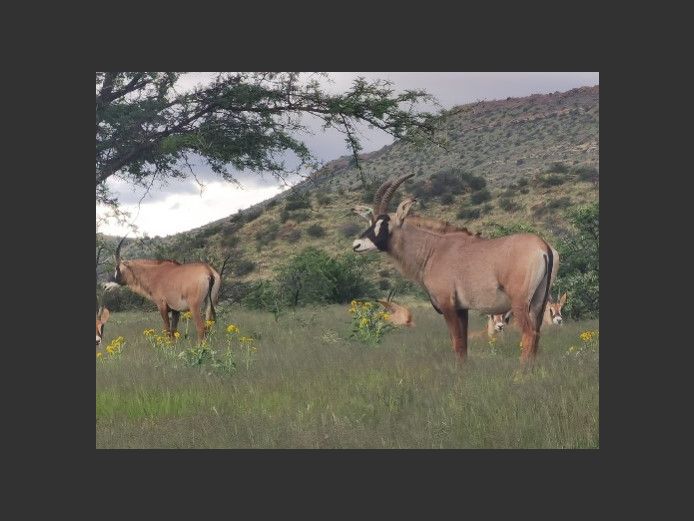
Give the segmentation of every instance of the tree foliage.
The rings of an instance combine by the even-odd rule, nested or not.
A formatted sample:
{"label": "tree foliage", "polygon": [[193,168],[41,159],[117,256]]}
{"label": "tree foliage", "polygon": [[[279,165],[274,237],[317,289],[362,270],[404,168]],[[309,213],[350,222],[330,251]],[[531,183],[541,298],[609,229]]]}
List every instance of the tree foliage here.
{"label": "tree foliage", "polygon": [[343,132],[357,164],[360,145],[356,124],[365,123],[399,138],[413,140],[432,137],[434,131],[430,113],[415,111],[417,103],[433,99],[422,90],[407,90],[396,94],[387,81],[356,79],[349,90],[341,94],[327,93],[318,81],[326,75],[286,72],[246,72],[218,73],[210,83],[188,92],[178,92],[175,86],[183,72],[96,72],[96,201],[116,205],[117,201],[107,192],[106,181],[114,175],[136,184],[148,186],[156,180],[194,175],[188,161],[189,154],[200,155],[221,178],[234,181],[229,165],[235,169],[268,172],[281,178],[289,172],[283,160],[287,151],[299,158],[296,170],[315,165],[315,159],[299,136],[309,131],[301,116],[309,114],[321,119],[324,128],[335,128]]}

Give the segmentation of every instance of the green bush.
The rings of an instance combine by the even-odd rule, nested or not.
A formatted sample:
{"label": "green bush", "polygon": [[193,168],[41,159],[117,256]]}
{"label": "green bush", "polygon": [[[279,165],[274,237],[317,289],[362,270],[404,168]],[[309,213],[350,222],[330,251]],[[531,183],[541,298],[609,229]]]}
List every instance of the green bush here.
{"label": "green bush", "polygon": [[320,249],[309,247],[293,257],[277,269],[274,280],[259,283],[252,289],[244,300],[244,304],[253,309],[265,309],[279,314],[284,308],[324,303],[344,303],[356,298],[373,296],[376,292],[373,286],[364,276],[366,265],[371,262],[370,258],[349,254],[333,258]]}
{"label": "green bush", "polygon": [[441,194],[440,201],[442,204],[449,204],[453,203],[454,199],[453,195],[449,193],[446,193],[442,195]]}
{"label": "green bush", "polygon": [[325,206],[331,203],[332,202],[332,198],[326,193],[321,192],[317,194],[316,198],[317,202],[320,206]]}
{"label": "green bush", "polygon": [[491,194],[487,188],[475,192],[471,195],[470,199],[472,204],[477,205],[481,204],[481,203],[486,201],[491,200]]}
{"label": "green bush", "polygon": [[296,242],[300,239],[302,234],[300,229],[295,228],[290,231],[287,234],[285,238],[286,238],[287,242],[291,243],[295,243]]}
{"label": "green bush", "polygon": [[321,225],[316,223],[309,226],[306,231],[308,235],[315,238],[319,238],[324,236],[325,234],[325,230]]}
{"label": "green bush", "polygon": [[287,196],[285,204],[285,210],[289,211],[306,208],[310,208],[310,201],[308,192],[300,192],[295,190]]}
{"label": "green bush", "polygon": [[512,199],[508,197],[501,197],[498,202],[499,207],[505,211],[510,212],[516,211],[521,208],[518,203]]}
{"label": "green bush", "polygon": [[568,291],[567,302],[565,306],[566,314],[574,319],[585,318],[595,318],[599,316],[599,202],[578,208],[570,212],[569,219],[573,227],[572,233],[558,243],[556,247],[560,254],[560,269],[554,286],[558,292]]}
{"label": "green bush", "polygon": [[481,214],[480,208],[461,208],[457,215],[457,218],[462,220],[475,219],[479,218]]}
{"label": "green bush", "polygon": [[548,172],[555,173],[566,173],[569,171],[568,167],[564,164],[560,162],[556,162],[552,164],[552,165],[548,170]]}
{"label": "green bush", "polygon": [[346,223],[340,226],[339,229],[340,233],[346,238],[354,238],[361,232],[366,229],[366,225],[358,225],[360,224],[349,222],[351,223]]}
{"label": "green bush", "polygon": [[253,261],[247,260],[243,260],[238,261],[234,267],[233,273],[238,276],[243,276],[251,272],[255,269],[256,265]]}
{"label": "green bush", "polygon": [[562,176],[551,174],[543,175],[538,176],[537,182],[539,186],[546,187],[558,186],[564,183],[567,180]]}
{"label": "green bush", "polygon": [[271,243],[275,240],[279,231],[279,223],[271,223],[259,231],[255,235],[255,239],[259,246],[264,246]]}

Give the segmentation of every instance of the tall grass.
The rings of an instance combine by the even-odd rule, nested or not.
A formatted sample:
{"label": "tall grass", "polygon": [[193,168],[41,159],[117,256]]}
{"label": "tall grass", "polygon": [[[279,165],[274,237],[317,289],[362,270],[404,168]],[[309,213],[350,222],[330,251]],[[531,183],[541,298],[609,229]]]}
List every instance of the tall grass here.
{"label": "tall grass", "polygon": [[[157,313],[114,313],[106,329],[106,342],[121,334],[128,342],[121,358],[96,363],[96,446],[103,448],[569,448],[599,447],[598,355],[583,357],[565,356],[570,346],[580,344],[579,333],[598,328],[598,321],[568,322],[563,327],[543,328],[539,358],[532,371],[519,372],[519,333],[512,329],[491,349],[485,337],[471,340],[469,362],[462,366],[453,354],[443,319],[428,307],[412,307],[416,327],[389,332],[380,345],[368,346],[351,339],[348,306],[331,306],[303,309],[275,320],[272,315],[233,308],[218,310],[218,339],[227,323],[234,323],[257,338],[256,360],[247,368],[242,364],[233,375],[221,374],[204,366],[193,368],[163,356],[148,344],[142,333],[146,327],[162,328]],[[482,319],[471,313],[471,329],[483,329]]]}

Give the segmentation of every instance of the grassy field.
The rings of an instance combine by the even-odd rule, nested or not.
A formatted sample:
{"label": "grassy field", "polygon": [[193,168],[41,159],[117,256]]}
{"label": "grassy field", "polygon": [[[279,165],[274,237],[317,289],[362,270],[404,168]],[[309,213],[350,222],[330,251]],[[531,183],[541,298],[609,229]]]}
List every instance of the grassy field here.
{"label": "grassy field", "polygon": [[[105,353],[96,362],[96,448],[599,448],[599,366],[597,349],[566,355],[571,346],[582,347],[581,332],[598,330],[598,321],[568,322],[562,327],[543,328],[539,357],[532,371],[519,372],[519,333],[513,328],[492,348],[485,337],[472,340],[468,364],[460,365],[452,351],[443,319],[428,305],[413,307],[415,328],[389,332],[378,346],[368,346],[350,339],[351,324],[347,306],[328,306],[288,313],[277,320],[271,315],[234,308],[219,310],[214,340],[222,342],[227,324],[237,324],[242,334],[254,337],[257,348],[249,365],[237,357],[237,370],[228,374],[205,365],[190,368],[182,360],[152,346],[142,332],[148,328],[162,329],[162,322],[157,313],[113,313],[105,332],[105,345],[120,335],[125,341],[120,359],[109,359]],[[471,330],[483,330],[482,318],[471,311]],[[191,343],[182,339],[172,350],[180,351]]]}

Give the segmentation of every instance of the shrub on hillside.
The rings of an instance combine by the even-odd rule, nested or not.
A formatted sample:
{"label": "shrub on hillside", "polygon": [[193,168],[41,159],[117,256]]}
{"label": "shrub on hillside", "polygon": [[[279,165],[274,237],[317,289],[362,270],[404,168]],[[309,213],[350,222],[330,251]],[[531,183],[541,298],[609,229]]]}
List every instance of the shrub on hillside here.
{"label": "shrub on hillside", "polygon": [[480,217],[481,213],[480,208],[461,208],[457,214],[457,218],[463,220],[476,219]]}
{"label": "shrub on hillside", "polygon": [[290,231],[289,231],[285,237],[286,241],[290,243],[294,243],[298,241],[301,237],[302,234],[300,229],[295,228]]}
{"label": "shrub on hillside", "polygon": [[234,267],[233,272],[236,276],[243,276],[251,272],[255,269],[256,265],[254,261],[247,260],[241,259],[243,260],[238,261]]}
{"label": "shrub on hillside", "polygon": [[482,203],[491,199],[491,194],[488,189],[484,189],[473,193],[470,198],[471,204],[478,205]]}
{"label": "shrub on hillside", "polygon": [[308,235],[315,238],[319,238],[324,236],[325,234],[325,230],[321,225],[316,223],[309,226],[306,231]]}
{"label": "shrub on hillside", "polygon": [[367,227],[364,224],[363,226],[353,222],[351,222],[340,225],[339,230],[342,236],[346,238],[354,238]]}

